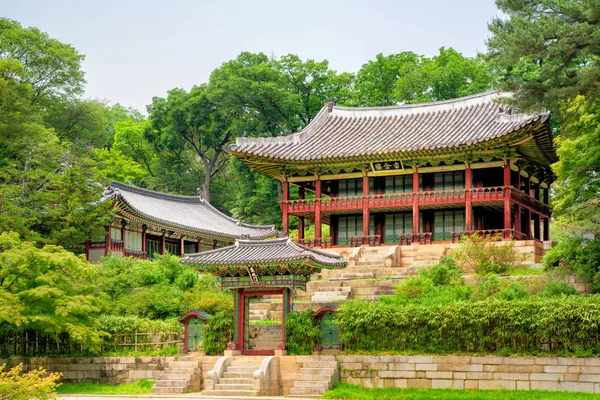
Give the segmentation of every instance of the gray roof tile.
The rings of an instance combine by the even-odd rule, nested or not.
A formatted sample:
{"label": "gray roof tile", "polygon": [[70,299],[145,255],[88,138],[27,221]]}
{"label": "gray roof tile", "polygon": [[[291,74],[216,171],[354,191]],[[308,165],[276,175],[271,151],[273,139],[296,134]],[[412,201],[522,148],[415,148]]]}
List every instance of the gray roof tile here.
{"label": "gray roof tile", "polygon": [[336,267],[341,268],[346,266],[346,263],[341,256],[331,254],[306,247],[293,242],[291,238],[282,238],[271,240],[236,240],[235,245],[222,248],[194,254],[189,254],[181,260],[184,263],[207,266],[208,265],[243,265],[262,264],[274,262],[288,262],[302,260],[312,261],[317,264],[328,267]]}
{"label": "gray roof tile", "polygon": [[163,225],[197,232],[201,234],[232,238],[248,237],[254,239],[261,239],[276,236],[277,232],[273,226],[261,226],[244,224],[220,212],[199,196],[184,196],[162,193],[136,187],[118,182],[114,182],[105,189],[103,200],[114,199],[123,202],[133,212],[143,218]]}

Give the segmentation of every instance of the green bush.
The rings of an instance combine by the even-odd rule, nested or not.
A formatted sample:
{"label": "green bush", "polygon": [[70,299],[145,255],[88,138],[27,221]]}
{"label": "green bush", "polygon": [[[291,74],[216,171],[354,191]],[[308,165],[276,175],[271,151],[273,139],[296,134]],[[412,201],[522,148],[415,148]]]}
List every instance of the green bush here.
{"label": "green bush", "polygon": [[452,257],[456,262],[465,272],[474,272],[480,275],[484,276],[491,273],[498,274],[502,274],[507,272],[509,268],[517,266],[521,258],[514,247],[514,241],[504,242],[500,245],[492,244],[501,240],[501,236],[497,236],[490,238],[485,238],[476,233],[471,235],[466,235],[461,239],[459,248],[452,252]]}
{"label": "green bush", "polygon": [[449,256],[444,256],[440,259],[440,263],[420,271],[420,274],[430,279],[435,286],[447,285],[453,283],[460,282],[462,279],[462,271],[453,258]]}
{"label": "green bush", "polygon": [[546,269],[553,269],[559,267],[563,267],[573,272],[583,278],[585,282],[591,286],[593,292],[600,292],[600,239],[588,240],[578,236],[561,233],[557,245],[548,251],[543,259],[543,264]]}
{"label": "green bush", "polygon": [[320,339],[321,335],[320,329],[317,325],[317,321],[312,318],[313,310],[305,310],[303,311],[294,311],[289,314],[286,323],[286,341],[285,343],[286,349],[290,355],[304,355],[311,354],[316,347]]}
{"label": "green bush", "polygon": [[227,346],[227,343],[233,339],[234,328],[233,315],[233,311],[221,311],[213,315],[207,320],[205,328],[205,334],[203,342],[204,350],[207,355],[218,355],[223,353]]}
{"label": "green bush", "polygon": [[345,349],[354,352],[391,352],[412,351],[432,353],[470,352],[481,353],[493,353],[502,350],[503,354],[526,353],[545,353],[562,354],[587,352],[597,354],[600,350],[600,328],[597,323],[600,318],[600,299],[596,297],[587,298],[574,296],[557,298],[538,298],[514,301],[493,299],[484,301],[460,302],[431,306],[411,305],[401,306],[379,302],[351,301],[340,308],[338,318],[342,334],[341,339]]}

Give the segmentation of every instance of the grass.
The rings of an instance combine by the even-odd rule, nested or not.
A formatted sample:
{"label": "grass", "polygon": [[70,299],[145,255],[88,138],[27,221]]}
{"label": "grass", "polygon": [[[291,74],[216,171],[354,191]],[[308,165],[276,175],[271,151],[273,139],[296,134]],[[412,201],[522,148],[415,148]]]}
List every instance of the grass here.
{"label": "grass", "polygon": [[138,382],[118,385],[114,385],[99,383],[66,383],[59,386],[57,390],[57,394],[119,394],[123,395],[148,394],[152,392],[152,388],[156,382],[149,380],[142,380]]}
{"label": "grass", "polygon": [[401,389],[397,388],[371,389],[348,384],[338,384],[334,389],[325,393],[323,397],[331,399],[358,400],[386,400],[390,399],[399,400],[578,400],[597,399],[597,395],[589,393],[571,392],[529,391],[485,390],[478,391],[474,390],[436,389]]}
{"label": "grass", "polygon": [[272,320],[266,319],[268,320],[250,321],[249,324],[252,325],[281,325],[283,321],[279,320]]}
{"label": "grass", "polygon": [[140,350],[136,351],[132,349],[130,350],[109,351],[105,351],[96,356],[111,357],[132,357],[155,356],[178,356],[178,347],[172,346],[161,349],[147,350]]}

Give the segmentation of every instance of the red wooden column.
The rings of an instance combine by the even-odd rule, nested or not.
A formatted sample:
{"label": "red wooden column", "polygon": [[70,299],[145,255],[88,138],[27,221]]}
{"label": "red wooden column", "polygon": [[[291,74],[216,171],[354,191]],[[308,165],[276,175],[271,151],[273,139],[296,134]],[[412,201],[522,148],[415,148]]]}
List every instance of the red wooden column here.
{"label": "red wooden column", "polygon": [[[526,224],[525,229],[525,233],[529,239],[532,235],[531,228],[532,213],[530,208],[526,207],[525,210],[525,222]],[[529,196],[531,196],[531,175],[529,175],[525,182],[525,189],[524,187],[525,193]]]}
{"label": "red wooden column", "polygon": [[144,258],[146,253],[147,252],[146,247],[146,228],[147,227],[143,226],[142,231],[142,250],[144,254]]}
{"label": "red wooden column", "polygon": [[465,174],[465,231],[472,231],[472,211],[473,213],[472,205],[472,171],[470,163],[466,165]]}
{"label": "red wooden column", "polygon": [[282,226],[282,230],[287,233],[288,233],[289,229],[289,216],[288,211],[289,191],[289,182],[285,181],[284,183],[283,181],[283,200],[281,208],[282,210],[283,217]]}
{"label": "red wooden column", "polygon": [[511,175],[510,164],[509,160],[505,160],[503,169],[504,185],[504,238],[509,240],[511,233],[511,210],[510,197],[511,193],[510,185]]}
{"label": "red wooden column", "polygon": [[[298,239],[304,239],[304,217],[298,217]],[[299,200],[303,200],[305,196],[305,189],[303,184],[302,183],[299,187],[298,192],[298,196]]]}
{"label": "red wooden column", "polygon": [[315,184],[315,241],[315,245],[321,246],[322,235],[321,218],[321,202],[322,188],[321,183],[320,176],[317,176]]}
{"label": "red wooden column", "polygon": [[[367,173],[365,172],[363,176],[363,202],[362,206],[363,220],[363,236],[369,236],[369,230],[370,226],[369,221],[369,178]],[[366,239],[368,243],[368,239],[364,238],[363,241]]]}
{"label": "red wooden column", "polygon": [[543,239],[541,238],[540,219],[540,215],[536,213],[533,214],[534,232],[534,238],[538,240],[539,240]]}
{"label": "red wooden column", "polygon": [[546,241],[550,240],[549,222],[549,218],[544,218],[543,221],[543,240]]}
{"label": "red wooden column", "polygon": [[184,237],[181,237],[180,242],[179,256],[182,257],[184,256],[184,249],[185,241]]}
{"label": "red wooden column", "polygon": [[166,253],[166,232],[167,231],[163,230],[161,239],[161,243],[160,254],[163,255]]}
{"label": "red wooden column", "polygon": [[123,220],[121,226],[121,236],[122,248],[123,256],[125,256],[126,248],[126,241],[125,224]]}
{"label": "red wooden column", "polygon": [[419,242],[418,238],[419,228],[419,207],[418,203],[419,181],[418,169],[416,166],[413,173],[413,244],[418,244]]}

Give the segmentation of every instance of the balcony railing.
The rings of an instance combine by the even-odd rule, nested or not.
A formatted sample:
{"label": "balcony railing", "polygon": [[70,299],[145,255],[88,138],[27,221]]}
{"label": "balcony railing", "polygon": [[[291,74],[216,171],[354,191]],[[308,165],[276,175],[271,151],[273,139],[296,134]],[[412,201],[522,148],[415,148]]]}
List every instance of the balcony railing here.
{"label": "balcony railing", "polygon": [[132,257],[136,258],[145,259],[147,258],[147,256],[145,252],[137,250],[126,249],[125,252],[125,256],[128,257]]}
{"label": "balcony railing", "polygon": [[368,235],[364,236],[350,236],[349,239],[350,243],[350,247],[358,247],[363,245],[372,246],[379,246],[381,243],[381,236],[379,235]]}
{"label": "balcony railing", "polygon": [[431,244],[433,239],[433,234],[430,232],[426,232],[420,233],[399,234],[399,245],[422,244]]}
{"label": "balcony railing", "polygon": [[123,252],[124,248],[124,244],[123,241],[119,240],[114,240],[113,238],[110,243],[110,250],[113,252]]}
{"label": "balcony railing", "polygon": [[[377,194],[366,195],[369,209],[402,208],[412,207],[415,197],[418,206],[430,206],[466,203],[468,192],[473,203],[483,202],[502,202],[507,190],[512,200],[548,215],[550,214],[550,207],[513,187],[484,187],[480,188],[460,189],[433,191]],[[321,201],[321,212],[352,211],[358,211],[362,210],[365,197],[361,196],[348,196],[346,197],[325,197],[319,200],[315,199],[291,200],[281,202],[282,207],[287,204],[287,211],[292,214],[315,213],[315,202]]]}
{"label": "balcony railing", "polygon": [[331,238],[306,238],[302,239],[298,239],[297,242],[298,243],[305,246],[312,248],[331,248]]}

